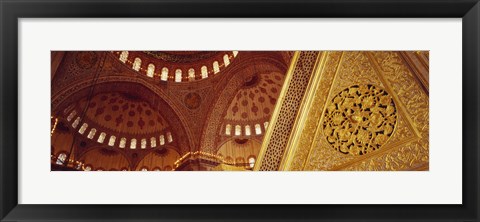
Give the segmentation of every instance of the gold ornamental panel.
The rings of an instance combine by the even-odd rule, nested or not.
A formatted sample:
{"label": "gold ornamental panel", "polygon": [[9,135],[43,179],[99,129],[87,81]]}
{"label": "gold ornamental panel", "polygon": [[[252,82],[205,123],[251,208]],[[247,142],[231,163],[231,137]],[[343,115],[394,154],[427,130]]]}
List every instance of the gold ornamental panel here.
{"label": "gold ornamental panel", "polygon": [[[413,52],[377,51],[357,51],[331,52],[327,51],[322,53],[310,83],[294,122],[288,143],[281,161],[279,170],[302,170],[306,171],[331,170],[389,171],[394,170],[429,170],[429,108],[428,85],[425,85],[428,75],[428,69],[413,67],[414,63],[409,62],[413,56],[423,55]],[[276,140],[273,136],[265,140]]]}
{"label": "gold ornamental panel", "polygon": [[377,150],[386,143],[393,133],[397,118],[396,108],[392,98],[384,89],[370,85],[354,85],[342,91],[334,97],[325,111],[323,126],[323,131],[327,141],[334,149],[344,154],[363,155]]}

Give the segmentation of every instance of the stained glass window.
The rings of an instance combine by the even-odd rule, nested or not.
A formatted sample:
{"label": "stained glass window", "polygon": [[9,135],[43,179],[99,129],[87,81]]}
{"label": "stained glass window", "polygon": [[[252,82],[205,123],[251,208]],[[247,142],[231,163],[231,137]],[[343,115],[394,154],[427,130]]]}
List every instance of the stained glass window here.
{"label": "stained glass window", "polygon": [[130,149],[136,149],[137,141],[134,137],[132,140],[131,138]]}
{"label": "stained glass window", "polygon": [[165,139],[164,135],[160,135],[159,139],[160,145],[164,145],[165,143]]}
{"label": "stained glass window", "polygon": [[260,135],[262,132],[262,130],[260,124],[255,124],[255,131],[256,135]]}
{"label": "stained glass window", "polygon": [[137,57],[137,59],[136,57],[132,65],[132,69],[136,70],[134,71],[139,71],[141,66],[141,59]]}
{"label": "stained glass window", "polygon": [[208,71],[206,66],[202,66],[201,69],[201,73],[202,79],[209,77],[208,76]]}
{"label": "stained glass window", "polygon": [[249,125],[246,125],[245,128],[245,135],[250,136],[251,134],[251,129]]}
{"label": "stained glass window", "polygon": [[214,61],[213,64],[214,75],[215,74],[217,74],[220,70],[218,61]]}
{"label": "stained glass window", "polygon": [[122,137],[120,141],[119,146],[121,148],[125,148],[126,144],[126,138]]}
{"label": "stained glass window", "polygon": [[192,81],[195,79],[195,70],[192,68],[191,67],[188,71],[189,80]]}
{"label": "stained glass window", "polygon": [[156,138],[155,137],[151,137],[150,139],[151,147],[156,147]]}
{"label": "stained glass window", "polygon": [[182,80],[182,71],[181,69],[177,69],[175,72],[175,82],[181,82]]}
{"label": "stained glass window", "polygon": [[85,134],[84,133],[88,127],[88,124],[87,123],[83,123],[78,132],[81,134]]}
{"label": "stained glass window", "polygon": [[94,128],[92,128],[87,136],[87,138],[92,139],[94,138],[92,137],[94,137],[96,133],[96,129]]}
{"label": "stained glass window", "polygon": [[116,136],[112,135],[111,135],[109,139],[108,145],[110,146],[114,146],[116,140]]}
{"label": "stained glass window", "polygon": [[129,52],[127,51],[122,51],[120,55],[119,60],[124,63],[126,63],[126,60],[127,62]]}
{"label": "stained glass window", "polygon": [[225,67],[226,67],[230,64],[230,60],[228,54],[225,54],[223,57]]}
{"label": "stained glass window", "polygon": [[161,80],[166,81],[168,80],[168,75],[169,71],[168,68],[164,67],[162,69],[161,76]]}
{"label": "stained glass window", "polygon": [[225,134],[227,135],[231,135],[231,125],[229,124],[227,124],[225,130]]}
{"label": "stained glass window", "polygon": [[153,64],[149,64],[147,70],[147,76],[149,77],[153,77],[154,75],[155,69],[155,65]]}
{"label": "stained glass window", "polygon": [[241,126],[240,125],[236,125],[235,128],[235,135],[237,136],[241,135]]}
{"label": "stained glass window", "polygon": [[107,133],[103,132],[99,135],[99,138],[97,140],[98,143],[103,143],[106,136],[106,134]]}

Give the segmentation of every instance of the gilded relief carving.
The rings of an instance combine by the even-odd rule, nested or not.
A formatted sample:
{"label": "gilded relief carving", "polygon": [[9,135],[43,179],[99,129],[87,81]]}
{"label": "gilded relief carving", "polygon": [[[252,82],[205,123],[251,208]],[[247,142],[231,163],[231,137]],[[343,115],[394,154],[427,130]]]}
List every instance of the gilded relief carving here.
{"label": "gilded relief carving", "polygon": [[397,120],[397,114],[394,102],[390,95],[383,89],[370,85],[354,85],[342,91],[333,98],[326,110],[323,125],[323,131],[327,141],[334,149],[344,154],[361,155],[373,152],[385,144],[392,134]]}
{"label": "gilded relief carving", "polygon": [[288,147],[290,155],[283,160],[286,164],[282,170],[428,170],[428,116],[428,96],[406,63],[398,52],[344,52],[340,59],[333,59],[334,52],[327,52],[327,61],[321,69],[318,87],[310,92],[315,100],[303,111],[308,113],[303,123],[304,128],[299,137],[299,142],[294,146]]}

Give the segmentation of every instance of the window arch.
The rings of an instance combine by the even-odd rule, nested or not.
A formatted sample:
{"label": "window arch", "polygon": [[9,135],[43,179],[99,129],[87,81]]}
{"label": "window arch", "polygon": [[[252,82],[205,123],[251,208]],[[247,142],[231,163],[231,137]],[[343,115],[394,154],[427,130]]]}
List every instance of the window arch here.
{"label": "window arch", "polygon": [[268,127],[269,123],[267,120],[265,123],[264,121],[264,125],[265,131]]}
{"label": "window arch", "polygon": [[233,51],[233,55],[235,58],[238,54],[238,51]]}
{"label": "window arch", "polygon": [[161,73],[161,80],[166,81],[168,80],[168,75],[169,71],[167,67],[163,67]]}
{"label": "window arch", "polygon": [[76,110],[73,110],[69,115],[67,118],[67,121],[70,122],[77,113],[76,114]]}
{"label": "window arch", "polygon": [[251,134],[251,129],[249,125],[246,125],[245,128],[245,135],[250,136]]}
{"label": "window arch", "polygon": [[88,128],[88,124],[87,123],[83,123],[78,132],[83,135],[87,128]]}
{"label": "window arch", "polygon": [[175,72],[175,82],[181,82],[182,80],[182,70],[180,69],[176,69]]}
{"label": "window arch", "polygon": [[58,165],[63,165],[65,161],[67,156],[66,153],[60,153],[57,158],[56,163]]}
{"label": "window arch", "polygon": [[87,138],[92,139],[94,138],[92,137],[94,137],[96,133],[96,129],[94,128],[92,128],[87,136]]}
{"label": "window arch", "polygon": [[206,66],[202,66],[201,69],[201,73],[202,79],[209,77],[208,76],[208,70]]}
{"label": "window arch", "polygon": [[147,144],[147,142],[145,138],[144,138],[142,139],[141,140],[141,149],[145,149]]}
{"label": "window arch", "polygon": [[165,143],[165,139],[164,135],[160,135],[159,140],[160,145],[164,145]]}
{"label": "window arch", "polygon": [[195,79],[195,70],[192,68],[191,67],[188,71],[189,80],[192,81]]}
{"label": "window arch", "polygon": [[97,140],[98,143],[103,143],[106,136],[106,133],[104,132],[102,132]]}
{"label": "window arch", "polygon": [[255,157],[251,156],[253,157],[249,157],[248,162],[250,168],[253,168],[255,164]]}
{"label": "window arch", "polygon": [[225,67],[227,67],[230,63],[230,59],[228,54],[225,54],[223,57]]}
{"label": "window arch", "polygon": [[173,139],[171,132],[167,132],[166,134],[168,143],[170,143],[174,140]]}
{"label": "window arch", "polygon": [[137,59],[136,57],[132,65],[132,69],[136,70],[134,71],[139,71],[141,66],[141,62],[142,62],[140,58],[137,57]]}
{"label": "window arch", "polygon": [[231,135],[231,125],[229,124],[227,124],[225,130],[225,134],[227,135]]}
{"label": "window arch", "polygon": [[125,148],[126,144],[126,138],[122,137],[120,141],[119,146],[121,148]]}
{"label": "window arch", "polygon": [[235,134],[236,136],[240,136],[241,134],[241,126],[240,125],[236,125],[235,128]]}
{"label": "window arch", "polygon": [[217,74],[220,70],[218,61],[214,61],[213,64],[214,75],[215,74]]}
{"label": "window arch", "polygon": [[132,140],[131,138],[130,149],[136,149],[137,141],[134,137]]}
{"label": "window arch", "polygon": [[119,60],[124,63],[126,63],[126,60],[127,62],[129,52],[127,51],[122,51],[120,55]]}
{"label": "window arch", "polygon": [[255,124],[255,131],[256,135],[258,135],[262,134],[262,130],[260,124]]}
{"label": "window arch", "polygon": [[142,166],[141,171],[148,171],[148,168],[147,167],[143,167]]}
{"label": "window arch", "polygon": [[112,135],[111,135],[109,139],[108,145],[110,146],[114,146],[116,140],[116,136]]}
{"label": "window arch", "polygon": [[81,119],[80,117],[77,117],[73,123],[72,122],[72,127],[75,128],[77,127]]}
{"label": "window arch", "polygon": [[148,65],[147,72],[147,76],[150,77],[154,77],[155,67],[155,65],[151,63]]}
{"label": "window arch", "polygon": [[155,137],[151,137],[150,139],[151,147],[156,147],[156,138]]}
{"label": "window arch", "polygon": [[92,170],[91,166],[87,165],[84,169],[84,171],[91,171]]}

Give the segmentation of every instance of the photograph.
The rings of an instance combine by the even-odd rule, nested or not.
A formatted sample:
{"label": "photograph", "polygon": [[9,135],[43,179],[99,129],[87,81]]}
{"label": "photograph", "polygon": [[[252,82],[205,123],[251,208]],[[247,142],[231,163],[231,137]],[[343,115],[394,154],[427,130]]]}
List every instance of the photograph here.
{"label": "photograph", "polygon": [[174,51],[128,51],[51,51],[51,157],[50,161],[51,171],[429,171],[429,51]]}

